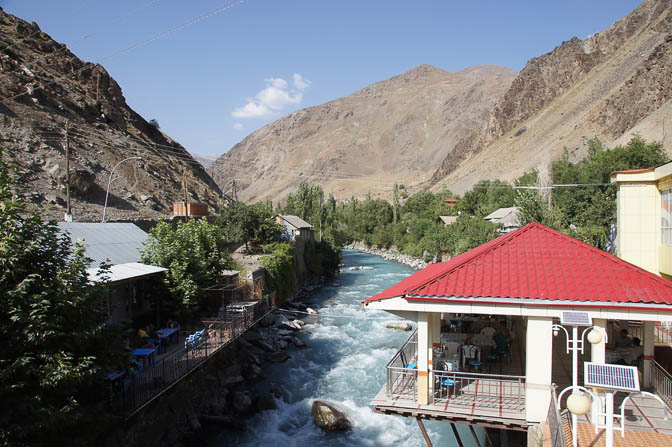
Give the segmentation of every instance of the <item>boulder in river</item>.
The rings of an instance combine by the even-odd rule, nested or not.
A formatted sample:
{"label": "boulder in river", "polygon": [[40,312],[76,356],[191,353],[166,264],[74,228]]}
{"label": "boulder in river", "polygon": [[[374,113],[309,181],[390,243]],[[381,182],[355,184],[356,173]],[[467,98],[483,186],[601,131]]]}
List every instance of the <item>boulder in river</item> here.
{"label": "boulder in river", "polygon": [[346,414],[326,403],[322,401],[317,400],[312,403],[312,413],[316,425],[320,428],[326,431],[345,431],[351,429],[352,425]]}
{"label": "boulder in river", "polygon": [[391,322],[386,325],[387,328],[389,328],[402,331],[408,331],[412,330],[412,326],[410,323],[404,322]]}

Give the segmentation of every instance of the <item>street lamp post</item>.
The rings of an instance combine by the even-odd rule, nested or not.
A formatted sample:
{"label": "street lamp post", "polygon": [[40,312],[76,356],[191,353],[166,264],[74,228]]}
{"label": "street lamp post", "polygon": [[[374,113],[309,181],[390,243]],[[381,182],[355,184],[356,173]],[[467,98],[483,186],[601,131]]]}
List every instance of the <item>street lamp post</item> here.
{"label": "street lamp post", "polygon": [[102,221],[104,224],[106,217],[106,208],[107,206],[110,187],[112,181],[112,177],[114,172],[117,168],[120,165],[124,162],[129,160],[136,159],[140,160],[141,158],[142,157],[135,156],[133,157],[129,157],[122,160],[115,165],[111,171],[110,174],[108,182],[106,194],[104,207]]}
{"label": "street lamp post", "polygon": [[562,325],[554,324],[552,327],[554,335],[558,335],[560,328],[566,333],[566,347],[567,353],[572,352],[572,392],[567,401],[568,408],[572,414],[572,443],[573,447],[578,447],[577,415],[587,414],[590,405],[587,398],[581,391],[578,385],[578,354],[584,352],[584,336],[589,331],[587,339],[592,344],[598,344],[603,341],[602,328],[595,326],[591,326],[584,329],[579,338],[577,325],[572,325],[572,334],[571,339],[568,330]]}

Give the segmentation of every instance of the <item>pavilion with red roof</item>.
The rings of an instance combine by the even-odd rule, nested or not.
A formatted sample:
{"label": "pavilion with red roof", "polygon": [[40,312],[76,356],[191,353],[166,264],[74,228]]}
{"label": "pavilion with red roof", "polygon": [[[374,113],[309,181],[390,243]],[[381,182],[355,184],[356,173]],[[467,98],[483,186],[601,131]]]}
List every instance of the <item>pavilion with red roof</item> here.
{"label": "pavilion with red roof", "polygon": [[[546,419],[551,398],[553,350],[553,325],[564,311],[584,311],[592,318],[592,325],[607,330],[607,322],[636,320],[643,322],[644,353],[643,372],[643,385],[647,386],[650,376],[655,322],[672,321],[672,282],[568,236],[537,223],[532,223],[502,236],[443,263],[432,264],[395,285],[363,301],[364,308],[383,310],[417,322],[417,407],[436,412],[435,398],[437,382],[433,377],[433,348],[441,344],[441,314],[454,314],[480,316],[514,321],[520,336],[518,343],[525,343],[524,366],[524,408],[521,415],[526,423],[537,423]],[[392,403],[390,379],[393,375],[388,371],[387,395],[371,403],[381,412],[393,412],[399,401]],[[591,346],[590,361],[605,364],[605,341]],[[492,419],[505,419],[500,406],[499,415],[492,415]]]}

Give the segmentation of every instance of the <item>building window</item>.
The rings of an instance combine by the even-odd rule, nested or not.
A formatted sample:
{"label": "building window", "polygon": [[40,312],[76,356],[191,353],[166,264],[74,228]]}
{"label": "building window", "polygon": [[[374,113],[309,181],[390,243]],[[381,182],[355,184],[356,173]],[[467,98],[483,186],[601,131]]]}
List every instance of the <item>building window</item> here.
{"label": "building window", "polygon": [[662,244],[668,245],[672,245],[672,189],[669,189],[661,191],[661,236]]}

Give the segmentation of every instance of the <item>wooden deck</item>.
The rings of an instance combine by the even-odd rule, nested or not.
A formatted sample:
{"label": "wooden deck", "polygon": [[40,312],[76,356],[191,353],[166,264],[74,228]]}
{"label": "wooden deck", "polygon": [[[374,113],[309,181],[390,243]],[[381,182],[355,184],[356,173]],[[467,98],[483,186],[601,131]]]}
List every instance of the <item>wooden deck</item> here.
{"label": "wooden deck", "polygon": [[517,405],[511,406],[503,396],[496,397],[491,394],[478,394],[476,384],[474,393],[462,393],[456,397],[443,400],[426,405],[419,405],[416,401],[408,399],[389,399],[384,386],[370,404],[377,413],[410,417],[418,417],[425,419],[490,427],[524,431],[528,428],[525,419],[525,409]]}

